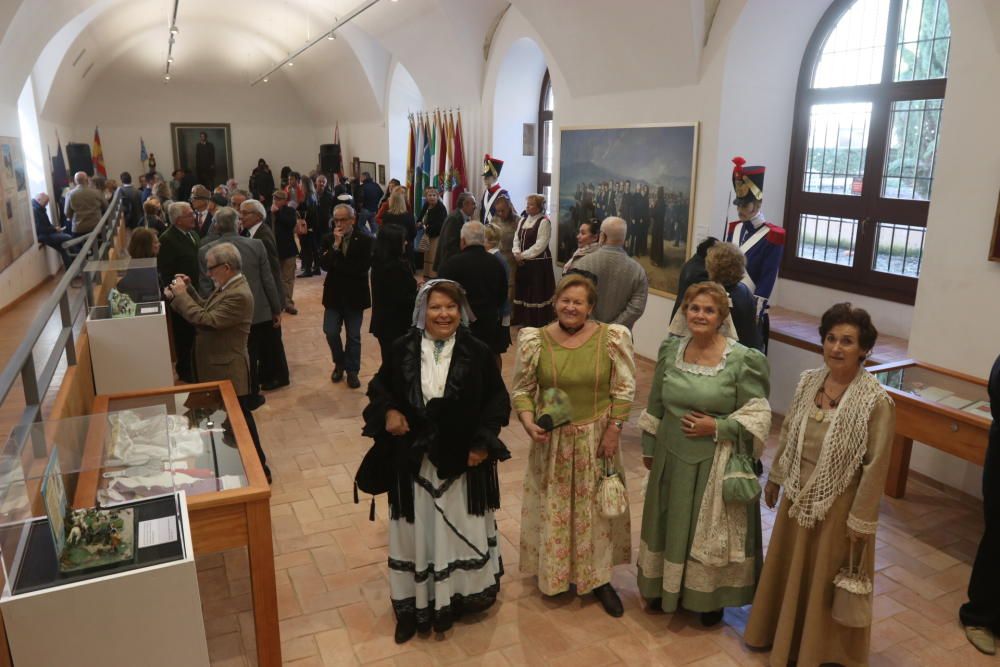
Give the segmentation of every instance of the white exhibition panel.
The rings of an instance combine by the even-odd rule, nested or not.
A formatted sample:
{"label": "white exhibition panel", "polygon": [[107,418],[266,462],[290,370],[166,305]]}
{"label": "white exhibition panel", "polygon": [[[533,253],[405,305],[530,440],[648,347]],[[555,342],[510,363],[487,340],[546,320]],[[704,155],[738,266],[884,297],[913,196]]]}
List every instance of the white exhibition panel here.
{"label": "white exhibition panel", "polygon": [[[166,304],[159,302],[159,313],[118,319],[88,319],[86,324],[89,338],[96,394],[108,394],[139,391],[173,385],[174,381],[173,368],[171,361],[166,315]],[[139,309],[148,304],[139,304]]]}

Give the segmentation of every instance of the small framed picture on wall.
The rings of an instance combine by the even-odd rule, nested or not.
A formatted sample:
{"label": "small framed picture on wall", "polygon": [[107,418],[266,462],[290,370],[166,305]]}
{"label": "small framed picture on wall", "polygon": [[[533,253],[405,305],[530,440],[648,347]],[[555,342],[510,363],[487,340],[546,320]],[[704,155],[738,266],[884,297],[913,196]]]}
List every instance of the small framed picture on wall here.
{"label": "small framed picture on wall", "polygon": [[384,164],[378,164],[378,182],[382,185],[386,185],[386,173]]}
{"label": "small framed picture on wall", "polygon": [[536,136],[536,124],[532,123],[524,123],[522,126],[523,137],[522,138],[523,145],[522,152],[522,156],[534,156],[536,151],[536,145],[537,141]]}

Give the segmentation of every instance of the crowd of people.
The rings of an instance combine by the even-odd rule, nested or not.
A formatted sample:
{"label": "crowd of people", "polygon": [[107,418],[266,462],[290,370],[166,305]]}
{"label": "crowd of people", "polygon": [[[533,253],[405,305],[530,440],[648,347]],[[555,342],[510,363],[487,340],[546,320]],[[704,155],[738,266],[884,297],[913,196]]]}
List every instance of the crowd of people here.
{"label": "crowd of people", "polygon": [[[629,221],[618,216],[580,222],[576,247],[557,284],[550,246],[552,227],[542,195],[527,196],[521,216],[506,192],[492,199],[494,213],[480,222],[475,197],[462,193],[450,215],[436,190],[428,190],[416,216],[405,186],[391,181],[385,193],[369,176],[331,188],[327,176],[288,171],[276,183],[263,159],[252,175],[252,187],[189,185],[185,201],[175,186],[151,177],[135,192],[129,249],[132,257],[154,257],[170,305],[178,376],[185,381],[232,379],[266,471],[252,412],[266,401],[263,393],[290,384],[281,334],[282,317],[295,314],[294,281],[323,275],[323,328],[332,356],[331,382],[360,387],[363,312],[371,308],[370,330],[380,345],[381,366],[368,386],[363,432],[375,442],[357,473],[359,489],[389,495],[389,573],[397,643],[422,632],[448,630],[458,618],[495,604],[503,572],[494,514],[500,507],[500,467],[511,455],[499,436],[513,412],[531,443],[521,499],[520,569],[536,576],[540,594],[593,594],[608,614],[621,617],[625,608],[612,583],[614,568],[632,560],[629,504],[612,508],[607,486],[624,481],[620,439],[635,397],[636,369],[630,329],[644,312],[648,289],[645,271],[628,253]],[[772,649],[772,664],[866,663],[871,627],[850,627],[835,620],[831,601],[841,568],[854,556],[871,578],[880,491],[886,477],[894,417],[892,401],[863,365],[878,336],[867,312],[847,304],[835,304],[821,319],[824,367],[802,373],[764,489],[757,484],[759,462],[771,425],[769,365],[755,336],[754,306],[741,280],[746,265],[738,247],[715,241],[702,244],[682,273],[682,294],[658,355],[649,400],[639,419],[643,462],[649,473],[641,518],[637,586],[650,612],[696,612],[706,627],[720,623],[725,608],[753,604],[746,632],[747,644]],[[76,192],[68,198],[75,230],[107,200]],[[760,497],[778,512],[766,560],[763,556]],[[512,327],[516,328],[516,367],[509,391],[500,375],[501,355],[511,346]]]}

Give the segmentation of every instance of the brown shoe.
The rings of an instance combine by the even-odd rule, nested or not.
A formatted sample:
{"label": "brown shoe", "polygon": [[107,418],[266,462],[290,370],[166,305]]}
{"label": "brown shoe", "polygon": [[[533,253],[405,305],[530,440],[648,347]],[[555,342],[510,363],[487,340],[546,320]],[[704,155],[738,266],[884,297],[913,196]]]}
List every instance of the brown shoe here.
{"label": "brown shoe", "polygon": [[981,652],[987,655],[996,655],[996,643],[995,636],[988,628],[976,626],[966,626],[964,629],[967,638],[974,647]]}

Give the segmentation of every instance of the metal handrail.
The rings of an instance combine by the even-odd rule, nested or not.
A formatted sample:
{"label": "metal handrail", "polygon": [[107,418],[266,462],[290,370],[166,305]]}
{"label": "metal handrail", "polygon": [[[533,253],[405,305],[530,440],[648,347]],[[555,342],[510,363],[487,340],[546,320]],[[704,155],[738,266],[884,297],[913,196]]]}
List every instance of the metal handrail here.
{"label": "metal handrail", "polygon": [[[89,274],[84,274],[85,288],[75,304],[70,302],[70,289],[72,281],[80,275],[91,257],[105,258],[114,241],[120,222],[121,201],[119,192],[116,192],[107,210],[94,230],[86,238],[79,253],[64,274],[27,329],[22,341],[0,374],[0,406],[6,401],[17,380],[21,378],[25,407],[13,431],[27,433],[26,427],[41,420],[41,406],[65,352],[68,367],[77,364],[73,325],[81,308],[92,304],[93,292]],[[58,307],[63,325],[53,347],[44,363],[40,375],[36,370],[34,348]]]}

